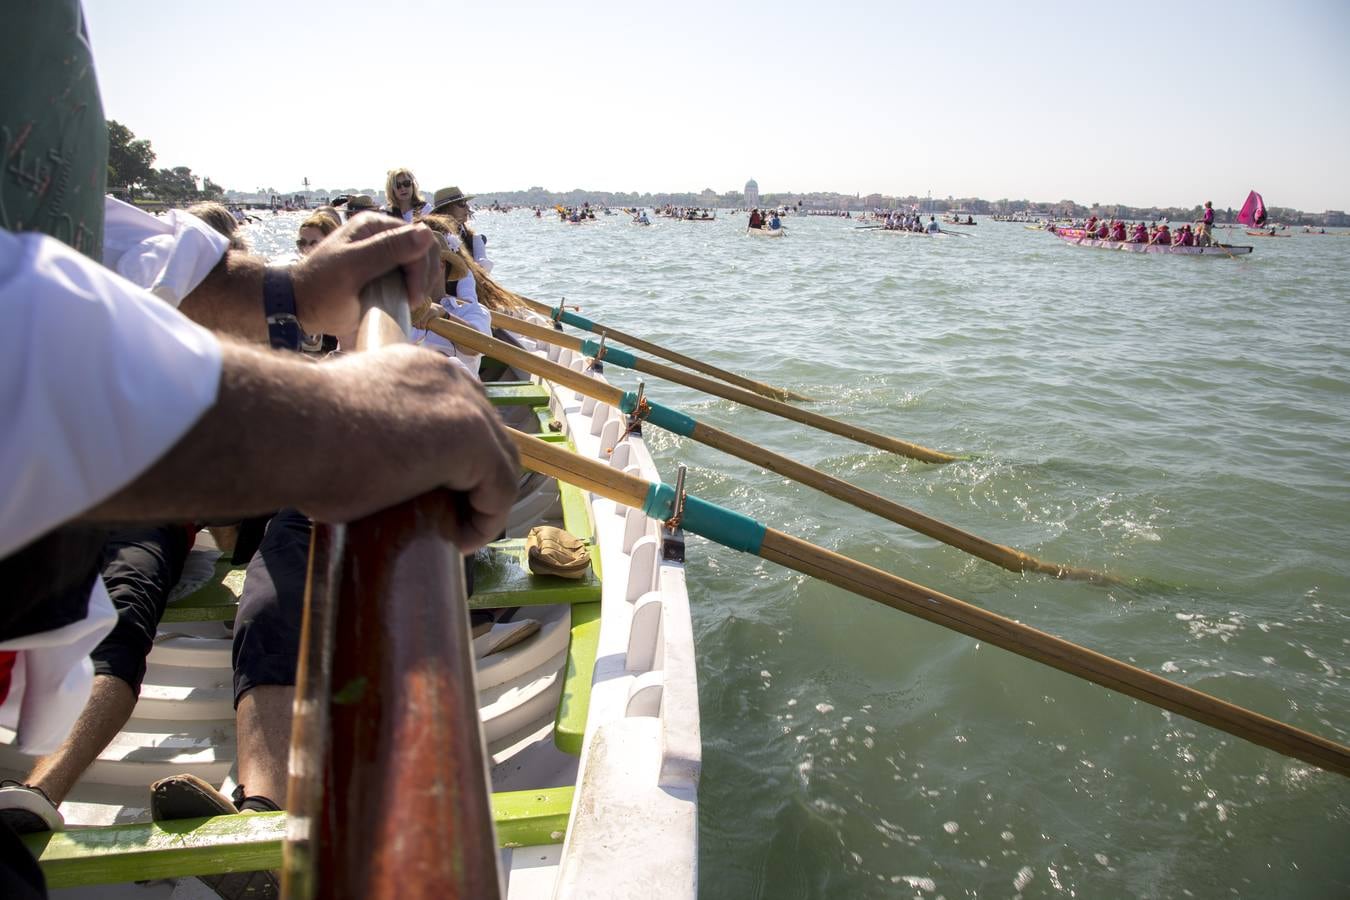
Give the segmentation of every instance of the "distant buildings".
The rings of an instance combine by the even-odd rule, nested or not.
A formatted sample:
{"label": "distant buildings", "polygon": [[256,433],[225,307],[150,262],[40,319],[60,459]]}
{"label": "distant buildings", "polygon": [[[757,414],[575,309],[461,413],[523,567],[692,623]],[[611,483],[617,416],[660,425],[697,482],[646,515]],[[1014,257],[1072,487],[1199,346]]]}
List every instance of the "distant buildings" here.
{"label": "distant buildings", "polygon": [[1329,226],[1343,226],[1350,225],[1350,216],[1343,211],[1337,210],[1327,210],[1324,217],[1324,225]]}
{"label": "distant buildings", "polygon": [[760,202],[760,198],[759,189],[757,183],[754,179],[750,179],[746,183],[744,190],[744,204],[746,208],[751,208],[759,206]]}

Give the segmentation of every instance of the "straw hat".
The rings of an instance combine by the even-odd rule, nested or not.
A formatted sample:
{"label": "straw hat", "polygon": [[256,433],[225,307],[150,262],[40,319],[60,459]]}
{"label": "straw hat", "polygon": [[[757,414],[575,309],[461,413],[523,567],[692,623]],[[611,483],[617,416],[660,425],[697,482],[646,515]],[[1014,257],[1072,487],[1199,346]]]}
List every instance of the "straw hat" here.
{"label": "straw hat", "polygon": [[432,213],[455,203],[474,199],[474,195],[466,195],[457,187],[448,187],[437,190],[434,195],[432,203]]}
{"label": "straw hat", "polygon": [[368,195],[361,194],[351,196],[346,203],[349,213],[373,210],[377,209],[377,205],[372,197]]}

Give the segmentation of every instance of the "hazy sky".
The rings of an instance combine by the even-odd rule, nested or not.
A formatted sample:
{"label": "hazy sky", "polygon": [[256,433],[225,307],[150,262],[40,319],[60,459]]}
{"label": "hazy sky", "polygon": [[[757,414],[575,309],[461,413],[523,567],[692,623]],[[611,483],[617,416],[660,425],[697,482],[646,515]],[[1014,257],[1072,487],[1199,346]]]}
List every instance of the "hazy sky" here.
{"label": "hazy sky", "polygon": [[228,188],[298,190],[303,177],[322,188],[382,186],[387,168],[408,165],[426,188],[455,184],[470,192],[527,188],[660,191],[738,190],[753,176],[764,192],[818,190],[1159,205],[1237,206],[1252,187],[1277,206],[1350,209],[1350,2],[1126,3],[1110,0],[1059,3],[733,2],[446,2],[84,0],[107,114],[153,142],[161,166],[186,165]]}

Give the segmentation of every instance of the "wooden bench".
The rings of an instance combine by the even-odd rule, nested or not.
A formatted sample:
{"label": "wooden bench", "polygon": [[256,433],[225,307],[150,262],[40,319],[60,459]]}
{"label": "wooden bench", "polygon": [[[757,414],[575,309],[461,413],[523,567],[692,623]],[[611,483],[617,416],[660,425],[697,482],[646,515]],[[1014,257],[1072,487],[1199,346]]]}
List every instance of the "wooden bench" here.
{"label": "wooden bench", "polygon": [[[280,868],[286,825],[285,812],[218,816],[151,823],[120,824],[27,835],[22,839],[40,863],[50,889]],[[491,802],[499,848],[510,848],[561,843],[565,835],[574,792],[573,786],[492,794]]]}

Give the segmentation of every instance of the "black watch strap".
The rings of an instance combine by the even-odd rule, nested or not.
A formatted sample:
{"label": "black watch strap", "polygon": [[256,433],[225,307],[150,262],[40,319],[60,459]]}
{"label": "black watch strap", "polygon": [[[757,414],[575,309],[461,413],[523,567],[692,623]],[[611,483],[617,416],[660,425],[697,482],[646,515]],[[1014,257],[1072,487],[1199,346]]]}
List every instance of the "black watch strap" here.
{"label": "black watch strap", "polygon": [[263,287],[263,302],[270,344],[273,348],[294,351],[300,351],[303,334],[296,313],[296,302],[292,280],[288,269],[280,267],[267,267],[264,274]]}

